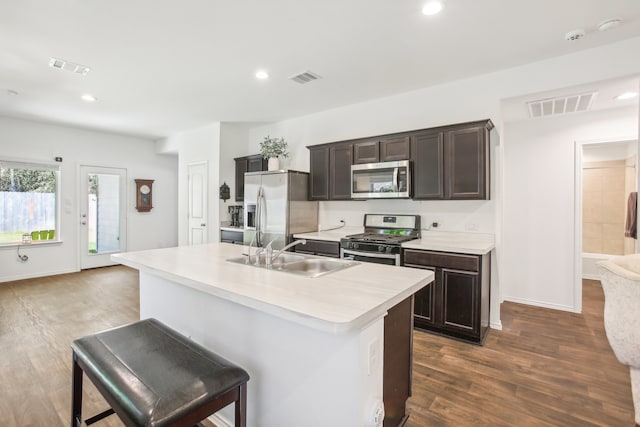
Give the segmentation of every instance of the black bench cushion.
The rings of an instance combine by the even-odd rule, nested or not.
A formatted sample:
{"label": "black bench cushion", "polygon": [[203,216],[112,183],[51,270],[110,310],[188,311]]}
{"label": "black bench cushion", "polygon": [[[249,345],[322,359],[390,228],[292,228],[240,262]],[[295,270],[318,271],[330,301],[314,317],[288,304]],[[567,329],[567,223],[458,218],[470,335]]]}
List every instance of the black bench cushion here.
{"label": "black bench cushion", "polygon": [[101,383],[100,391],[123,420],[127,418],[136,425],[164,426],[228,391],[250,380],[247,372],[154,319],[147,319],[138,322],[77,339],[71,345],[78,359],[82,361],[87,375]]}

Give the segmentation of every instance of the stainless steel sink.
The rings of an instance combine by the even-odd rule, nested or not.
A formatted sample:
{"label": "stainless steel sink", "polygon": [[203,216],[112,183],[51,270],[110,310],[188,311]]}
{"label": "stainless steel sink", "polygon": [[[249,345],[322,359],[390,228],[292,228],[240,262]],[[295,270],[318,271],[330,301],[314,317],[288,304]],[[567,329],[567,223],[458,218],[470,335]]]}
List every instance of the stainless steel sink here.
{"label": "stainless steel sink", "polygon": [[317,277],[339,270],[358,264],[358,262],[318,258],[310,258],[299,261],[291,262],[278,267],[278,270],[291,273],[303,275],[307,277]]}
{"label": "stainless steel sink", "polygon": [[260,254],[260,265],[255,265],[255,256],[251,256],[251,262],[249,262],[249,256],[244,256],[228,259],[228,262],[236,263],[258,268],[268,269],[314,278],[359,264],[358,262],[325,258],[311,257],[288,253],[282,253],[270,266],[266,266],[264,254]]}
{"label": "stainless steel sink", "polygon": [[[306,258],[303,256],[290,253],[283,253],[272,263],[272,268],[277,268],[287,263],[304,260]],[[226,260],[229,262],[250,265],[254,265],[255,261],[255,256],[251,254],[251,264],[249,261],[249,257],[245,255],[244,256],[228,259]],[[266,268],[265,262],[266,258],[264,253],[259,255],[259,259],[260,258],[258,267]]]}

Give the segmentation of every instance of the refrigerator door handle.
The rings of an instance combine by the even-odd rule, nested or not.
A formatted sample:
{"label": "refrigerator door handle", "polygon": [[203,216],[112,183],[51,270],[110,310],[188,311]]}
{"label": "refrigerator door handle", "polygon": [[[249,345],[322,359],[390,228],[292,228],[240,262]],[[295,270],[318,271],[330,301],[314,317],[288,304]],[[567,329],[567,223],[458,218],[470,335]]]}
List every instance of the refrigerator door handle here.
{"label": "refrigerator door handle", "polygon": [[256,215],[255,222],[256,244],[257,248],[262,246],[261,238],[262,228],[262,214],[264,197],[263,192],[263,187],[261,186],[258,191],[256,203]]}

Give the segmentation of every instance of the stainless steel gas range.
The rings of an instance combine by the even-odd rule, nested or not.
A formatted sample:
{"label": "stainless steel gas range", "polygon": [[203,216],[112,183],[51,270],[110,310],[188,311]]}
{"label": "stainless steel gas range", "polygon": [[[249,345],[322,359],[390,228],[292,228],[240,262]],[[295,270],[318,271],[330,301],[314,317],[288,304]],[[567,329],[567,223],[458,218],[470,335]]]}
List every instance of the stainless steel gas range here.
{"label": "stainless steel gas range", "polygon": [[340,242],[340,254],[341,258],[392,265],[401,265],[401,243],[420,238],[421,223],[419,215],[397,215],[365,214],[364,221],[364,233],[345,236]]}

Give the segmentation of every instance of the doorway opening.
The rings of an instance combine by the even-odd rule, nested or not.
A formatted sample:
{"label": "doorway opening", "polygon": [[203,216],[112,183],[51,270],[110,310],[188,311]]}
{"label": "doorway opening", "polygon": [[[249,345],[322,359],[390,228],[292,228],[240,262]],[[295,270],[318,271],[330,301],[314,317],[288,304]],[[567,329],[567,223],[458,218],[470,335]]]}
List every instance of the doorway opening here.
{"label": "doorway opening", "polygon": [[619,140],[579,142],[576,145],[576,221],[576,288],[580,288],[581,295],[582,279],[599,280],[597,262],[613,257],[637,252],[637,240],[630,236],[629,205],[638,206],[630,200],[633,193],[637,194],[638,184],[638,141],[633,138]]}
{"label": "doorway opening", "polygon": [[87,166],[80,166],[81,187],[80,242],[80,265],[81,269],[100,267],[114,264],[110,258],[110,254],[125,251],[126,233],[126,223],[125,219],[126,203],[126,170],[122,169]]}

